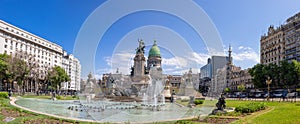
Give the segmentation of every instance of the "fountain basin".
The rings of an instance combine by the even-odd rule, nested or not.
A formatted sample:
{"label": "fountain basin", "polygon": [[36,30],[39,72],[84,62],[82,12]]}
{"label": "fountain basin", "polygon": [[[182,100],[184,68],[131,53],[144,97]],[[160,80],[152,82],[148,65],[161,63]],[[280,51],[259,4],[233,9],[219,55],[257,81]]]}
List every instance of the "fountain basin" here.
{"label": "fountain basin", "polygon": [[[163,105],[157,106],[142,106],[141,103],[128,103],[105,101],[93,101],[88,104],[76,101],[71,101],[73,100],[67,101],[55,101],[44,99],[20,98],[16,102],[17,105],[33,110],[51,114],[60,116],[68,118],[75,118],[87,120],[91,120],[99,122],[126,123],[124,122],[139,123],[161,122],[164,121],[177,120],[185,118],[190,118],[199,116],[201,113],[200,108],[195,108],[191,109],[187,107],[182,107],[172,103],[167,103]],[[154,110],[153,109],[154,107],[159,108]]]}

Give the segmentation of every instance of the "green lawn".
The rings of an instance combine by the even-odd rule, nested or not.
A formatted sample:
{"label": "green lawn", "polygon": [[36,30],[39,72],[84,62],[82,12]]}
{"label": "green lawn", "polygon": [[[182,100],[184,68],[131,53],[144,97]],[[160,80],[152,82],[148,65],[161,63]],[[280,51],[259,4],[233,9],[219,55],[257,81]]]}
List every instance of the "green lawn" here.
{"label": "green lawn", "polygon": [[27,98],[31,98],[44,99],[51,99],[51,96],[45,95],[38,95],[40,96],[34,95],[25,95],[20,97]]}
{"label": "green lawn", "polygon": [[[267,109],[250,115],[240,119],[240,120],[233,122],[236,124],[244,123],[248,124],[276,124],[298,124],[300,121],[300,103],[280,102],[265,102],[268,107]],[[236,107],[236,106],[246,104],[252,102],[250,101],[229,101],[228,99],[227,104],[227,106]]]}

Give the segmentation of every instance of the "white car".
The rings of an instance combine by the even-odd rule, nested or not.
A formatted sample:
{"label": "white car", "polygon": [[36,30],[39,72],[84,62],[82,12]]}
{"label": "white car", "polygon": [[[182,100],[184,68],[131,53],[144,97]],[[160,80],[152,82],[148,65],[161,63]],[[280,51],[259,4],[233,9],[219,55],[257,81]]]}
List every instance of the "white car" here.
{"label": "white car", "polygon": [[290,92],[292,93],[288,93],[287,96],[289,98],[296,97],[297,96],[297,92]]}

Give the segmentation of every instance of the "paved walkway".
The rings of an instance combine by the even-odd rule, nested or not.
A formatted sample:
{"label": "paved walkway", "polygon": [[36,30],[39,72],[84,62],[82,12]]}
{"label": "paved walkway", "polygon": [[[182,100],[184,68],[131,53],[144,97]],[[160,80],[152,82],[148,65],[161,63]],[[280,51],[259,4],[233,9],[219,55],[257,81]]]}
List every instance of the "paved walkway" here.
{"label": "paved walkway", "polygon": [[22,109],[25,110],[39,114],[50,116],[61,119],[65,119],[78,121],[85,122],[90,122],[97,123],[97,121],[93,120],[80,119],[76,118],[67,117],[55,115],[42,112],[33,110],[20,106],[16,104],[15,105],[15,101],[18,99],[14,97],[10,97],[10,104],[14,106]]}

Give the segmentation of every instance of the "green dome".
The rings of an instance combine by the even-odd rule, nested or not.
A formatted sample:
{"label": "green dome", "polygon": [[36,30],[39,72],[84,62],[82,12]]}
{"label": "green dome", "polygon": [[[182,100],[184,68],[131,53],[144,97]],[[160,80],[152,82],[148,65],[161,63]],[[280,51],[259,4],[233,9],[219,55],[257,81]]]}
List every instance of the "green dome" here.
{"label": "green dome", "polygon": [[154,43],[149,52],[149,56],[147,57],[154,57],[155,56],[160,57],[160,50],[156,43],[156,41],[154,41]]}

